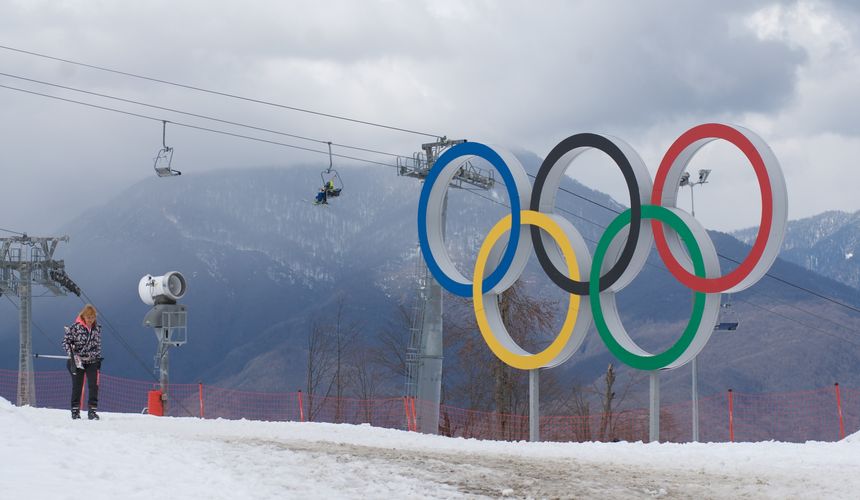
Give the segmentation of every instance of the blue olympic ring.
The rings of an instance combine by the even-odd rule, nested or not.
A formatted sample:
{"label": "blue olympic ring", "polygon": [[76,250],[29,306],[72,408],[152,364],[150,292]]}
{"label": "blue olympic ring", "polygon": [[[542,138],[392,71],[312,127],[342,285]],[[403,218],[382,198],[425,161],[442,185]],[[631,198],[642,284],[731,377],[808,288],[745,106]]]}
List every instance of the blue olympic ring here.
{"label": "blue olympic ring", "polygon": [[[444,168],[455,159],[464,156],[477,156],[489,162],[500,174],[506,187],[511,205],[512,219],[510,234],[507,247],[496,269],[482,281],[482,289],[485,293],[497,285],[508,271],[513,261],[520,235],[521,212],[520,201],[515,180],[508,166],[495,150],[483,144],[474,142],[466,142],[448,150],[440,156],[426,177],[419,200],[418,213],[418,236],[421,250],[428,268],[443,288],[459,296],[472,297],[472,284],[458,282],[446,275],[437,262],[429,245],[427,231],[427,209],[430,196],[437,179]],[[441,187],[447,190],[447,185]]]}

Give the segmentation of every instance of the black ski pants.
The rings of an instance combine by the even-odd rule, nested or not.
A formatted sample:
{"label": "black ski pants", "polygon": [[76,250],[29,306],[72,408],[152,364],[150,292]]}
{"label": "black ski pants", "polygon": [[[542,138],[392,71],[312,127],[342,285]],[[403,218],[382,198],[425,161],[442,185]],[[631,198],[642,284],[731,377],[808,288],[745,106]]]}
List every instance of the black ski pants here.
{"label": "black ski pants", "polygon": [[69,360],[67,365],[72,378],[71,409],[81,409],[81,399],[84,380],[85,376],[87,381],[88,389],[88,409],[97,409],[98,405],[98,374],[101,362],[97,361],[83,364],[84,369],[79,369],[75,366],[73,361]]}

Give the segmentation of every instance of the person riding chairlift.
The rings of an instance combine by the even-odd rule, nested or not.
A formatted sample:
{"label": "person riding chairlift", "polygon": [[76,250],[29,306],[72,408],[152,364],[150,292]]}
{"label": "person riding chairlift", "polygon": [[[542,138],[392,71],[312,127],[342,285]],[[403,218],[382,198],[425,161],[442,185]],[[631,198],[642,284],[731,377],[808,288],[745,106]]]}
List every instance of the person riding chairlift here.
{"label": "person riding chairlift", "polygon": [[336,197],[340,195],[341,189],[339,188],[335,188],[334,181],[334,176],[328,181],[326,182],[325,187],[326,197]]}
{"label": "person riding chairlift", "polygon": [[327,191],[326,187],[324,187],[319,189],[319,191],[316,196],[314,203],[316,205],[323,204],[327,204]]}
{"label": "person riding chairlift", "polygon": [[328,197],[336,197],[340,195],[341,189],[339,188],[335,188],[334,184],[333,179],[331,179],[325,183],[325,184],[318,192],[315,199],[314,204],[327,204]]}

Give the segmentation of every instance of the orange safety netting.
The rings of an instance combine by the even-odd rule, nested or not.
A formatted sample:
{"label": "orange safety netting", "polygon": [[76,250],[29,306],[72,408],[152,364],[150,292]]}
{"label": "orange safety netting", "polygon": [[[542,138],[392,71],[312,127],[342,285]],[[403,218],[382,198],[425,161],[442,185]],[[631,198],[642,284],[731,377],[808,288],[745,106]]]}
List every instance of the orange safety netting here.
{"label": "orange safety netting", "polygon": [[[699,440],[703,442],[752,441],[835,441],[860,430],[860,390],[832,386],[819,389],[782,393],[750,394],[729,391],[699,399]],[[200,384],[170,384],[165,404],[165,415],[276,421],[306,421],[359,424],[409,430],[418,430],[417,417],[428,402],[400,397],[364,399],[311,396],[301,392],[283,393],[241,391]],[[611,414],[544,416],[540,417],[540,436],[542,441],[648,441],[649,413],[646,408],[619,411]],[[470,410],[441,404],[439,411],[439,433],[447,436],[505,440],[529,440],[529,416]],[[99,408],[106,412],[144,413],[149,391],[158,389],[158,384],[104,375],[100,376]],[[35,372],[36,406],[50,408],[69,408],[71,381],[66,371]],[[691,402],[662,405],[660,411],[661,441],[687,442],[692,440]],[[0,396],[14,403],[16,398],[18,372],[0,369]]]}

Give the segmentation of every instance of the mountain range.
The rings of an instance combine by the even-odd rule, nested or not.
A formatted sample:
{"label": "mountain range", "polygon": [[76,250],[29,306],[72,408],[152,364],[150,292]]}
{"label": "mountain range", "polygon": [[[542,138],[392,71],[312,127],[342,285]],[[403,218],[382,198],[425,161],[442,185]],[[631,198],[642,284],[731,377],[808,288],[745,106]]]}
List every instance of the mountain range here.
{"label": "mountain range", "polygon": [[[420,183],[382,167],[342,168],[343,194],[324,207],[310,203],[322,181],[319,167],[265,168],[246,167],[167,179],[150,178],[135,185],[60,228],[72,238],[57,251],[71,277],[83,288],[85,297],[39,298],[34,301],[34,351],[57,354],[63,325],[70,323],[85,301],[94,302],[105,326],[105,368],[110,374],[140,379],[151,377],[156,341],[141,321],[148,309],[137,297],[137,283],[143,275],[179,271],[188,279],[189,342],[171,350],[171,378],[178,382],[204,381],[249,390],[291,391],[305,386],[308,337],[314,326],[331,320],[340,308],[361,339],[374,345],[386,331],[409,329],[401,312],[415,301],[418,261],[416,219]],[[728,389],[756,392],[799,390],[838,383],[860,388],[860,336],[857,259],[853,258],[858,234],[858,214],[829,213],[790,223],[783,253],[765,279],[748,290],[726,298],[726,314],[740,323],[737,331],[715,332],[699,361],[700,391],[704,395]],[[653,250],[647,267],[617,298],[626,328],[645,349],[668,348],[689,318],[690,292],[673,279]],[[479,195],[467,190],[452,190],[449,195],[447,241],[452,257],[467,276],[485,234],[506,212],[503,190]],[[621,205],[607,196],[567,178],[558,199],[559,213],[571,220],[592,248]],[[556,371],[570,384],[590,384],[599,379],[609,362],[619,365],[592,329],[579,353]],[[0,309],[0,368],[17,368],[17,311],[6,301]],[[710,232],[720,254],[741,261],[748,251],[749,230],[732,234]],[[689,399],[689,369],[685,367],[663,374],[663,395],[668,400]],[[531,294],[560,300],[561,295],[532,259],[523,278]],[[518,154],[528,170],[534,173],[541,159],[522,151]],[[401,391],[403,379],[392,376],[387,382],[390,392]],[[57,362],[37,360],[37,369],[61,369]],[[643,380],[623,368],[630,380]],[[724,259],[724,273],[735,265]],[[448,369],[443,376],[458,377]]]}

